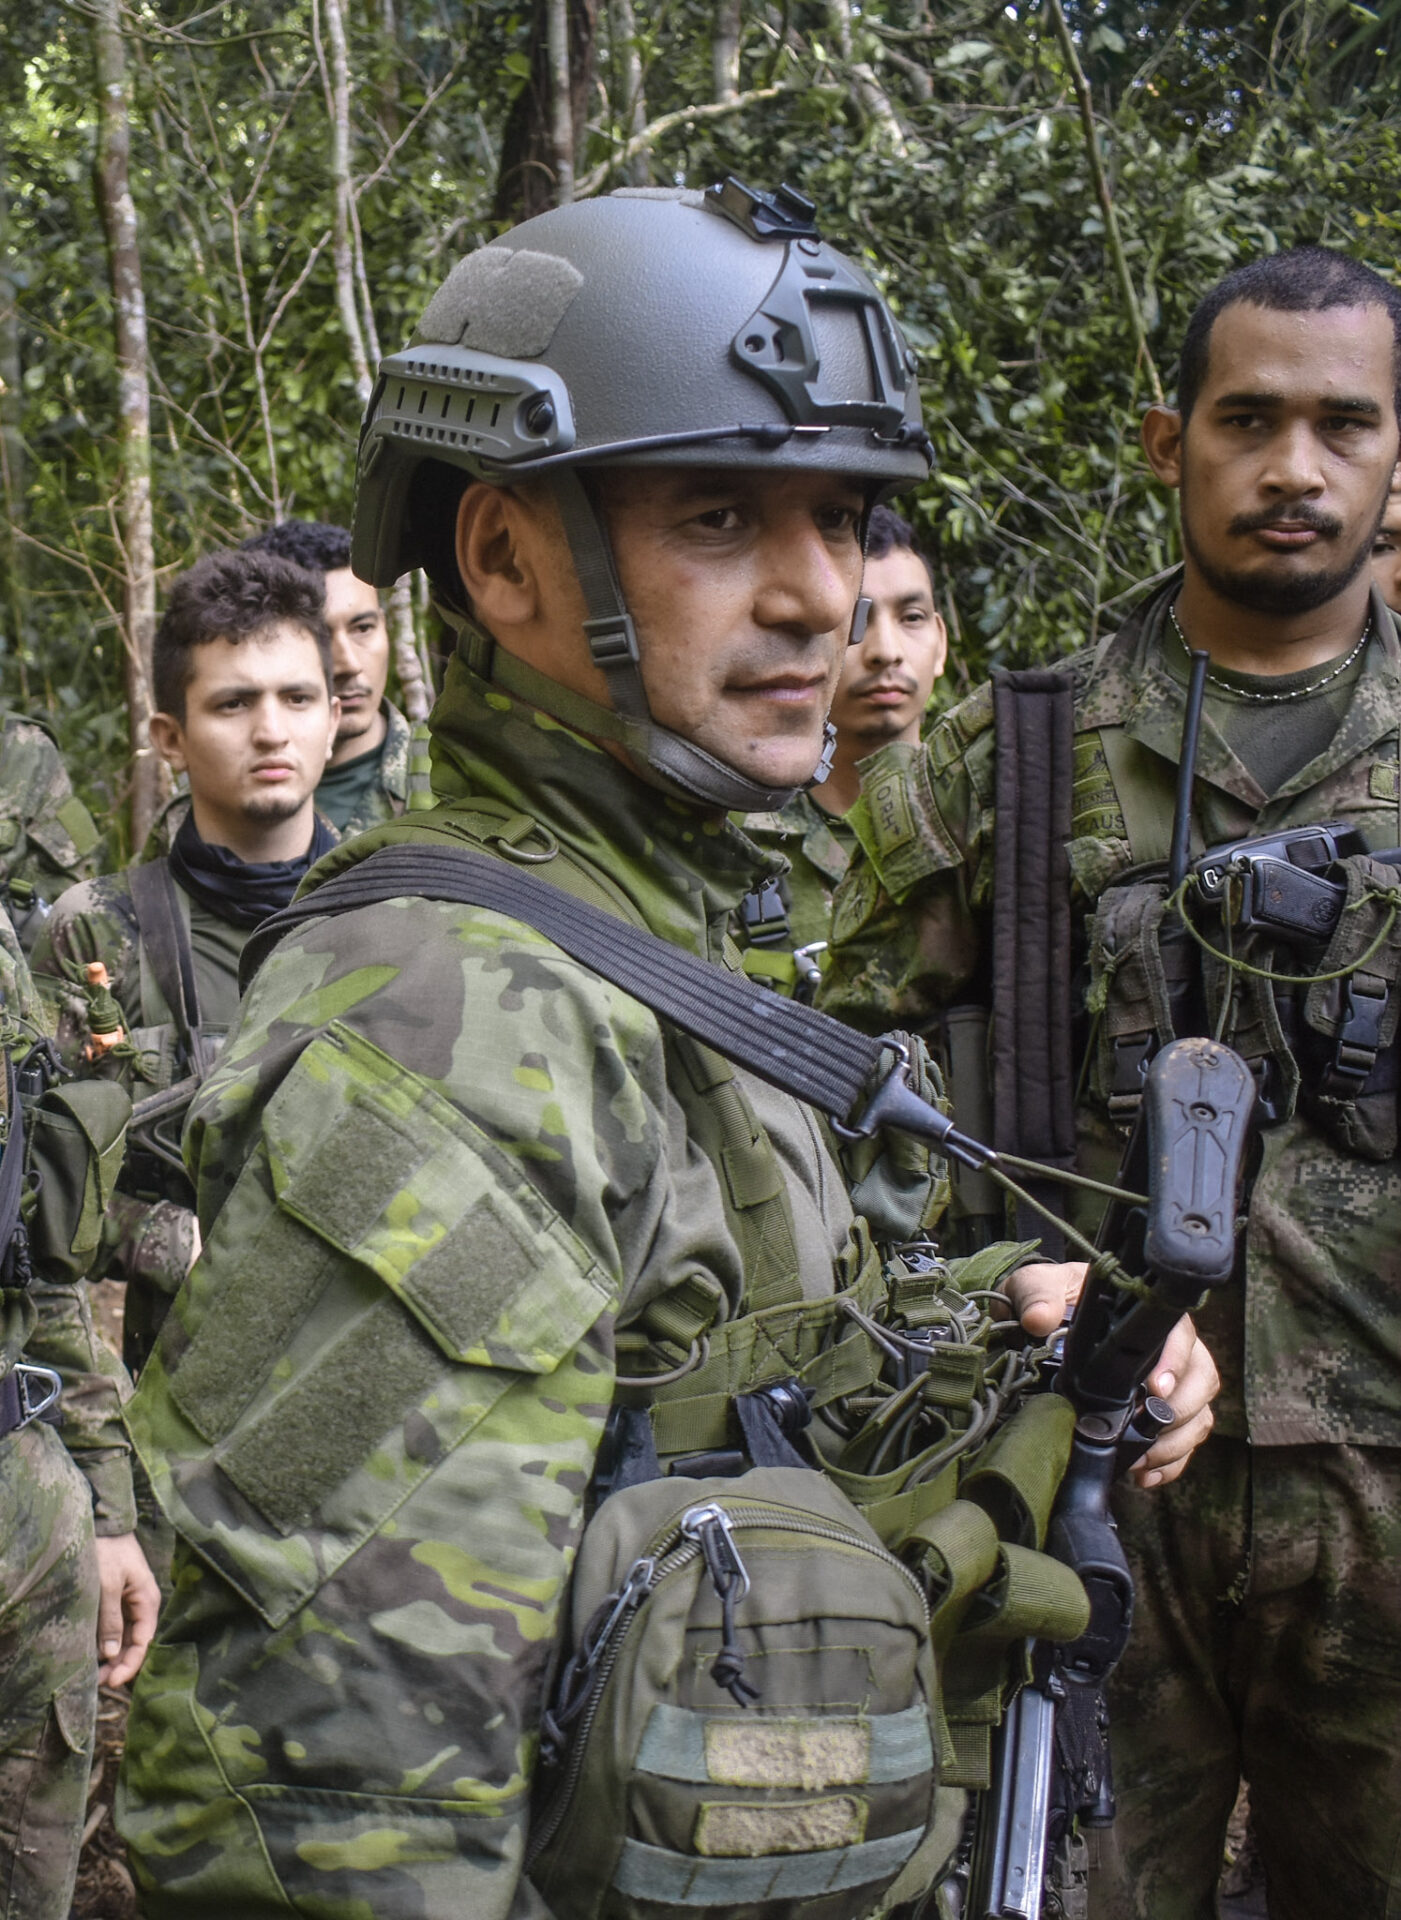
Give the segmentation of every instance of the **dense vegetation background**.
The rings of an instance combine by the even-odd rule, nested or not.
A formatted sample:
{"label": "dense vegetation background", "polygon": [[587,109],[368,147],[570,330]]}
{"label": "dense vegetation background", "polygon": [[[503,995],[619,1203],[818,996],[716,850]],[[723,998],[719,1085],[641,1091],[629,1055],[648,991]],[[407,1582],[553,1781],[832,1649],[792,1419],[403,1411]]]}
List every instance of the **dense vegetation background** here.
{"label": "dense vegetation background", "polygon": [[[1173,562],[1175,524],[1137,454],[1136,417],[1158,383],[1171,393],[1176,343],[1192,303],[1219,273],[1258,250],[1318,239],[1397,271],[1400,8],[1271,0],[1251,9],[1213,0],[1025,0],[999,6],[905,0],[192,0],[37,0],[0,14],[0,534],[0,688],[11,703],[50,712],[81,788],[104,816],[148,811],[155,787],[131,774],[143,692],[141,662],[161,578],[276,515],[348,516],[357,423],[377,352],[398,346],[450,263],[528,210],[630,181],[790,180],[818,201],[826,230],[882,278],[918,351],[940,469],[916,507],[938,559],[962,676],[1046,657],[1114,618],[1135,585]],[[425,610],[404,593],[398,612],[406,665],[432,647]]]}

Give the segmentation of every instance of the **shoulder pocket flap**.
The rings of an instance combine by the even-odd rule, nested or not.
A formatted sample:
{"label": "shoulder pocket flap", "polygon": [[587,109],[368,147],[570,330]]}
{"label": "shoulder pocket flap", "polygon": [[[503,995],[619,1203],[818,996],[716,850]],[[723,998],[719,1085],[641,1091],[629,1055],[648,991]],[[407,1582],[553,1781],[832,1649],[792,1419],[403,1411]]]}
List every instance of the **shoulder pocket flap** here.
{"label": "shoulder pocket flap", "polygon": [[399,1297],[447,1356],[461,1363],[539,1373],[551,1371],[607,1307],[617,1289],[584,1244],[521,1172],[517,1163],[459,1110],[363,1037],[335,1021],[303,1054],[304,1068],[270,1102],[263,1121],[275,1189],[281,1208],[379,1277]]}

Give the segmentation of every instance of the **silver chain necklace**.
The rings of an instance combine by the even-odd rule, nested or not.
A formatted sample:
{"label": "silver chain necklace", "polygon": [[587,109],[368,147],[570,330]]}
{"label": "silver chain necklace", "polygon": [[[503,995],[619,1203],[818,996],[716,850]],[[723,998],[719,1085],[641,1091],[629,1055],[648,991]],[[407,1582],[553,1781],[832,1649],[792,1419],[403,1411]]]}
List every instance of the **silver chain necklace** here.
{"label": "silver chain necklace", "polygon": [[[1319,679],[1306,685],[1277,693],[1262,692],[1235,685],[1220,678],[1209,669],[1205,676],[1208,683],[1218,690],[1243,699],[1266,704],[1279,704],[1307,697],[1325,688],[1342,675],[1356,661],[1371,633],[1371,612],[1358,639],[1347,655],[1334,667]],[[1191,649],[1177,619],[1174,606],[1169,605],[1168,615],[1177,638],[1190,659]]]}

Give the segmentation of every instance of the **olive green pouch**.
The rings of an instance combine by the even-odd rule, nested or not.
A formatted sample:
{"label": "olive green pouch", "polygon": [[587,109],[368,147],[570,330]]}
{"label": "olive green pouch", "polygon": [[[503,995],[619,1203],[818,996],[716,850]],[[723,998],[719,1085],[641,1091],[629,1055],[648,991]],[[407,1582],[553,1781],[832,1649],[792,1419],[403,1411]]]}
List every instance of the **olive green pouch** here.
{"label": "olive green pouch", "polygon": [[65,1081],[48,1089],[26,1112],[27,1168],[34,1177],[35,1202],[25,1221],[36,1263],[48,1278],[80,1277],[91,1265],[100,1245],[102,1222],[121,1168],[131,1101],[117,1082],[93,1079]]}
{"label": "olive green pouch", "polygon": [[584,1535],[572,1586],[570,1651],[545,1718],[528,1871],[556,1920],[658,1920],[700,1910],[742,1920],[850,1920],[869,1913],[926,1836],[934,1817],[937,1689],[923,1589],[825,1475],[795,1467],[767,1467],[724,1479],[661,1478],[620,1490],[603,1504]]}

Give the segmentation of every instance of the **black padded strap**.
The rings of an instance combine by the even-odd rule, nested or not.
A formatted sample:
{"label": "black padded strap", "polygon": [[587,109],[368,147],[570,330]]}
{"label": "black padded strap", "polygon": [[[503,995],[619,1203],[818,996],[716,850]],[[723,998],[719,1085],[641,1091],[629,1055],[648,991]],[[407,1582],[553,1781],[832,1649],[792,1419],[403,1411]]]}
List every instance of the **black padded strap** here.
{"label": "black padded strap", "polygon": [[773,1085],[843,1122],[857,1111],[881,1057],[883,1043],[712,964],[499,859],[464,847],[410,845],[385,847],[324,883],[257,927],[243,951],[239,977],[245,991],[265,957],[288,930],[321,917],[408,896],[453,901],[495,911],[533,927],[570,955],[688,1034]]}
{"label": "black padded strap", "polygon": [[178,1032],[194,1061],[198,1063],[200,1016],[194,973],[194,956],[167,861],[164,857],[130,868],[128,879],[140,937],[154,981],[169,1009]]}
{"label": "black padded strap", "polygon": [[13,1061],[7,1053],[4,1060],[5,1110],[8,1116],[8,1127],[0,1157],[0,1281],[7,1285],[27,1285],[27,1263],[23,1256],[23,1241],[19,1238],[24,1181],[25,1141],[24,1117]]}
{"label": "black padded strap", "polygon": [[[1066,850],[1072,814],[1073,750],[1073,688],[1068,676],[1044,671],[1019,671],[994,675],[996,847],[994,889],[992,1074],[995,1148],[1071,1170],[1076,1148],[1072,1057],[1070,879]],[[1027,1211],[1015,1229],[1029,1238],[1039,1233],[1050,1258],[1060,1257],[1051,1232]],[[1050,1182],[1027,1182],[1038,1199],[1060,1211],[1064,1190]]]}

